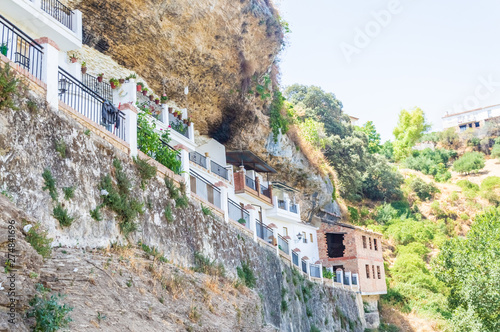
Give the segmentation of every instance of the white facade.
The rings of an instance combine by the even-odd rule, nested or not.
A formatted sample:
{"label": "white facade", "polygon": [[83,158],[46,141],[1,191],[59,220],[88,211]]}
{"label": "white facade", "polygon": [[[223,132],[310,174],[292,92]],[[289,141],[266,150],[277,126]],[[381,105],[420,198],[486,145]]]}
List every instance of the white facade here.
{"label": "white facade", "polygon": [[495,105],[486,107],[454,114],[446,114],[442,119],[443,129],[455,128],[459,131],[464,131],[470,128],[479,128],[484,126],[487,121],[500,116],[500,105]]}

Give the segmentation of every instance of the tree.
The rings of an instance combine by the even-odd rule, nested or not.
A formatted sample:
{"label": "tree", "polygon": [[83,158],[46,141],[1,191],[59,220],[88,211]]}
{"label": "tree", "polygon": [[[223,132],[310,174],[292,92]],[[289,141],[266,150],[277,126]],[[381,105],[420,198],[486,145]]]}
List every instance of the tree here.
{"label": "tree", "polygon": [[400,188],[404,181],[402,175],[390,165],[388,164],[386,158],[380,155],[376,154],[370,157],[370,161],[368,164],[366,172],[363,177],[362,188],[364,197],[374,200],[384,201],[393,200],[398,200],[403,196]]}
{"label": "tree", "polygon": [[356,129],[360,131],[365,133],[368,137],[368,152],[372,154],[377,153],[382,149],[380,148],[382,148],[380,144],[381,140],[381,136],[380,135],[376,130],[375,125],[374,127],[373,121],[368,121],[361,127],[357,127]]}
{"label": "tree", "polygon": [[386,141],[381,147],[381,148],[379,153],[384,156],[387,160],[392,161],[394,161],[394,150],[393,143],[390,141]]}
{"label": "tree", "polygon": [[500,209],[492,208],[486,212],[477,216],[466,238],[454,238],[445,242],[435,262],[434,272],[437,277],[452,288],[448,296],[448,304],[453,311],[452,318],[453,331],[460,332],[487,332],[500,331]]}
{"label": "tree", "polygon": [[484,154],[480,152],[467,152],[461,157],[453,163],[453,170],[460,173],[469,173],[473,171],[477,171],[485,167],[485,163]]}
{"label": "tree", "polygon": [[403,109],[399,115],[398,123],[393,132],[395,137],[394,148],[394,157],[396,160],[400,160],[410,155],[412,148],[426,130],[430,129],[430,125],[425,122],[424,112],[419,108],[415,108],[409,111]]}

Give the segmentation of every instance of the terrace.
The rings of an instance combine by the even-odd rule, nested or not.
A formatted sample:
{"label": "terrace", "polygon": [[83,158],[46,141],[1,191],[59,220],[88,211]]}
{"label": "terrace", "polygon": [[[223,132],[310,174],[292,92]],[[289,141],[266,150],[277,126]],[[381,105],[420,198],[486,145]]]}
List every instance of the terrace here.
{"label": "terrace", "polygon": [[262,181],[260,173],[277,173],[274,169],[250,151],[232,151],[226,153],[227,163],[239,167],[238,171],[234,173],[234,177],[235,193],[243,198],[253,204],[263,204],[267,207],[273,207],[272,192],[271,188]]}
{"label": "terrace", "polygon": [[56,0],[2,0],[2,15],[22,28],[23,30],[34,38],[47,37],[54,41],[62,51],[68,51],[81,48],[82,44],[82,16],[80,11],[76,10],[72,10]]}
{"label": "terrace", "polygon": [[281,182],[272,182],[273,194],[273,207],[267,211],[267,216],[289,222],[301,222],[300,211],[300,206],[294,202],[296,201],[290,197],[300,192],[297,189],[290,187],[285,184]]}

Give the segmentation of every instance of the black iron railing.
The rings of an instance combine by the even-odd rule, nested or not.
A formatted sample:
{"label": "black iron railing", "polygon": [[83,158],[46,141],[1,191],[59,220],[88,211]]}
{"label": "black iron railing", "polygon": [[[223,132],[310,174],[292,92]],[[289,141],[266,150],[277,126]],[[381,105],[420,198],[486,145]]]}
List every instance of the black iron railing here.
{"label": "black iron railing", "polygon": [[269,188],[264,185],[261,182],[260,187],[261,194],[270,198],[271,196],[270,197],[270,192]]}
{"label": "black iron railing", "polygon": [[282,236],[278,234],[278,243],[279,249],[283,251],[284,253],[288,254],[289,252],[289,245],[287,240],[282,237]]}
{"label": "black iron railing", "polygon": [[229,218],[235,221],[240,221],[238,220],[244,219],[245,221],[245,227],[250,228],[250,216],[248,211],[242,207],[232,200],[228,198],[228,212]]}
{"label": "black iron railing", "polygon": [[42,71],[43,47],[36,42],[26,34],[9,21],[0,15],[0,53],[5,56],[10,60],[18,64],[32,75],[40,80],[42,79]]}
{"label": "black iron railing", "polygon": [[251,189],[256,190],[256,185],[255,180],[245,175],[245,185],[248,187],[253,188]]}
{"label": "black iron railing", "polygon": [[256,220],[256,232],[258,237],[271,244],[273,243],[273,240],[274,236],[273,231],[269,227],[259,220]]}
{"label": "black iron railing", "polygon": [[184,122],[173,115],[174,114],[169,113],[169,124],[173,130],[174,129],[177,132],[188,138],[189,138],[189,132],[187,124],[183,123]]}
{"label": "black iron railing", "polygon": [[294,265],[299,266],[299,257],[297,253],[296,252],[292,252],[292,261]]}
{"label": "black iron railing", "polygon": [[73,13],[67,6],[63,5],[60,1],[56,0],[41,0],[41,9],[46,12],[53,17],[58,21],[71,30],[73,30],[73,23],[72,16],[73,18]]}
{"label": "black iron railing", "polygon": [[190,152],[189,155],[190,161],[191,161],[200,166],[206,169],[207,169],[207,164],[206,160],[207,158],[201,154],[195,151],[196,152]]}
{"label": "black iron railing", "polygon": [[211,171],[215,174],[222,177],[227,180],[229,180],[228,169],[224,167],[213,161],[211,161]]}
{"label": "black iron railing", "polygon": [[104,117],[102,111],[104,102],[104,98],[96,93],[91,89],[78,80],[63,69],[59,67],[58,81],[59,85],[59,99],[64,103],[96,123],[102,126],[122,139],[125,140],[125,114],[120,111],[115,123],[108,123]]}
{"label": "black iron railing", "polygon": [[195,181],[191,180],[191,191],[200,197],[204,200],[220,208],[221,208],[221,194],[220,189],[216,187],[211,183],[196,172],[190,169],[190,175]]}
{"label": "black iron railing", "polygon": [[103,97],[103,98],[112,102],[113,100],[113,94],[112,89],[110,84],[106,82],[99,82],[98,78],[89,74],[83,74],[82,77],[82,82],[88,87],[99,95]]}

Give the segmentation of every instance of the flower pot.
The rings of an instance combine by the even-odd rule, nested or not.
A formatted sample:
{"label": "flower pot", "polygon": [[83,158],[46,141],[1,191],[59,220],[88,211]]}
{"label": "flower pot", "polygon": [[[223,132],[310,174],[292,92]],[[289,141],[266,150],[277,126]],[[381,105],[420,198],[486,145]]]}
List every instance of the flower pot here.
{"label": "flower pot", "polygon": [[98,76],[97,79],[98,82],[102,82],[103,81],[103,77],[102,76]]}
{"label": "flower pot", "polygon": [[70,59],[71,63],[76,63],[78,59],[76,58],[72,58]]}
{"label": "flower pot", "polygon": [[159,100],[155,100],[155,104],[158,105],[160,101]]}
{"label": "flower pot", "polygon": [[171,115],[173,113],[173,109],[174,108],[170,107],[169,106],[168,111]]}
{"label": "flower pot", "polygon": [[119,79],[119,83],[122,84],[126,81],[123,79]]}
{"label": "flower pot", "polygon": [[188,124],[188,120],[187,119],[183,119],[183,123],[187,125]]}
{"label": "flower pot", "polygon": [[110,82],[111,88],[114,89],[116,88],[116,86],[114,82]]}
{"label": "flower pot", "polygon": [[87,67],[82,67],[81,70],[82,73],[85,74],[86,74],[87,70]]}
{"label": "flower pot", "polygon": [[167,104],[167,101],[165,100],[161,100],[161,104]]}
{"label": "flower pot", "polygon": [[182,113],[179,113],[177,116],[178,120],[182,120]]}
{"label": "flower pot", "polygon": [[146,96],[147,95],[147,91],[142,91],[143,96]]}
{"label": "flower pot", "polygon": [[1,46],[0,49],[0,53],[5,56],[7,56],[8,51],[8,47],[4,45],[5,46]]}
{"label": "flower pot", "polygon": [[149,98],[150,101],[153,101],[154,100],[154,96],[152,95],[150,95]]}
{"label": "flower pot", "polygon": [[137,87],[137,92],[141,92],[142,88],[142,86],[140,85],[135,86]]}

